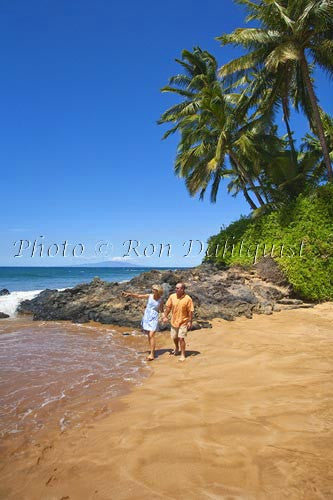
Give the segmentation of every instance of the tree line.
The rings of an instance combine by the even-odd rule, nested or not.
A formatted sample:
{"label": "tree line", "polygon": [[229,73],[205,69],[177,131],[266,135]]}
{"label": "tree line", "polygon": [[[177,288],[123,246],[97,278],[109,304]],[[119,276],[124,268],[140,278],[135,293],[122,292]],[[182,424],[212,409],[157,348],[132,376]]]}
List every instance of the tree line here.
{"label": "tree line", "polygon": [[[228,178],[228,192],[234,196],[242,192],[251,209],[258,214],[277,208],[302,193],[324,183],[332,183],[333,135],[333,118],[321,108],[315,86],[314,73],[316,68],[321,68],[329,77],[333,77],[333,0],[235,0],[240,4],[244,5],[248,14],[246,21],[254,23],[254,27],[239,28],[230,33],[216,37],[222,46],[230,45],[244,49],[244,54],[220,67],[215,57],[207,51],[195,46],[192,51],[182,50],[181,59],[176,59],[182,71],[169,79],[169,83],[162,91],[176,94],[181,100],[161,114],[158,123],[172,125],[162,137],[167,138],[170,134],[179,133],[179,141],[174,166],[175,172],[185,180],[186,186],[191,196],[198,194],[202,200],[209,188],[211,201],[215,203],[221,179]],[[291,109],[304,113],[308,128],[298,147],[292,130]],[[282,136],[275,119],[281,112],[286,132]]]}

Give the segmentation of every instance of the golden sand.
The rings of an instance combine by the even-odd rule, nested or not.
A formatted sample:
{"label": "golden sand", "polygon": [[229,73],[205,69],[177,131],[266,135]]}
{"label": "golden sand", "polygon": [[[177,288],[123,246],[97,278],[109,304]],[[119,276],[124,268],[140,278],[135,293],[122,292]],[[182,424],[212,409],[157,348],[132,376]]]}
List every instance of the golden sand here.
{"label": "golden sand", "polygon": [[158,334],[159,357],[152,363],[153,375],[131,393],[119,401],[119,409],[110,416],[79,429],[49,433],[36,443],[23,447],[1,462],[0,495],[2,499],[28,500],[137,499],[300,499],[333,499],[333,303],[327,303],[308,310],[288,310],[269,316],[255,316],[252,320],[239,319],[234,322],[215,320],[212,329],[191,332],[187,342],[188,358],[181,364],[177,357],[169,356],[167,350],[171,345],[168,335]]}

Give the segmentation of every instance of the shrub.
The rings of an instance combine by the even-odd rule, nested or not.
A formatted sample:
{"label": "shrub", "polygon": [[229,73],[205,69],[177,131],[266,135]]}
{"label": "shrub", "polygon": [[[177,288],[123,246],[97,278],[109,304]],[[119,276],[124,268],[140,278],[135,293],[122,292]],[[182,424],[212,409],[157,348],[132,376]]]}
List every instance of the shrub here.
{"label": "shrub", "polygon": [[213,262],[219,265],[241,265],[250,266],[264,256],[271,255],[278,264],[297,293],[303,298],[318,301],[333,300],[333,185],[326,185],[318,188],[310,194],[302,194],[295,200],[285,205],[280,209],[263,215],[256,219],[242,217],[208,240],[208,249],[205,261]]}

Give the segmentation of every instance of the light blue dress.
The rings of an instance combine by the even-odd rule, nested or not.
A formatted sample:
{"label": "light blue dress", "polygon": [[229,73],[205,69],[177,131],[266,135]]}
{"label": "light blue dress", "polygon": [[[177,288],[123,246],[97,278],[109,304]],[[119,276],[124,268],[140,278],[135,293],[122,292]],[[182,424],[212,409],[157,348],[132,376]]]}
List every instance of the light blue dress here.
{"label": "light blue dress", "polygon": [[156,331],[158,328],[159,309],[161,304],[162,298],[158,300],[154,299],[152,294],[150,294],[147,303],[143,318],[142,317],[141,325],[144,330],[151,331]]}

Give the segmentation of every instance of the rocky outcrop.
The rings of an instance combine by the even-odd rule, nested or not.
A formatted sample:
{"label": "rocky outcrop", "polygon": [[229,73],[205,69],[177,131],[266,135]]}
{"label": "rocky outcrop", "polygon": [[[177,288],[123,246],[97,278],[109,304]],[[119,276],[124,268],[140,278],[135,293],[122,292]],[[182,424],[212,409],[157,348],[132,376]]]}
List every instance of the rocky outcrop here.
{"label": "rocky outcrop", "polygon": [[45,290],[33,299],[24,301],[19,305],[18,312],[22,314],[32,314],[34,320],[69,320],[79,323],[91,321],[130,327],[139,327],[146,300],[122,297],[121,292],[130,290],[140,293],[150,293],[152,284],[163,284],[166,298],[174,290],[175,284],[180,281],[184,281],[195,305],[194,322],[193,328],[197,329],[210,326],[209,320],[216,317],[232,320],[239,316],[251,318],[253,314],[267,314],[284,309],[313,306],[294,299],[292,289],[279,274],[275,283],[268,281],[268,273],[274,273],[273,262],[266,263],[265,276],[262,268],[246,270],[241,268],[220,269],[210,264],[204,264],[194,269],[164,270],[153,270],[140,274],[127,283],[105,282],[96,277],[91,282],[61,291],[53,290]]}
{"label": "rocky outcrop", "polygon": [[256,275],[263,280],[271,283],[275,285],[288,286],[288,282],[285,276],[280,268],[272,257],[268,256],[267,257],[260,259],[254,267]]}
{"label": "rocky outcrop", "polygon": [[9,318],[10,316],[8,314],[1,312],[0,313],[0,319]]}
{"label": "rocky outcrop", "polygon": [[11,294],[10,293],[8,289],[4,288],[0,290],[0,296],[7,295]]}

